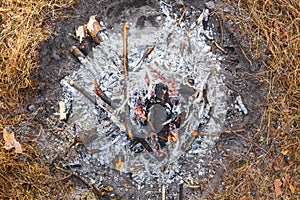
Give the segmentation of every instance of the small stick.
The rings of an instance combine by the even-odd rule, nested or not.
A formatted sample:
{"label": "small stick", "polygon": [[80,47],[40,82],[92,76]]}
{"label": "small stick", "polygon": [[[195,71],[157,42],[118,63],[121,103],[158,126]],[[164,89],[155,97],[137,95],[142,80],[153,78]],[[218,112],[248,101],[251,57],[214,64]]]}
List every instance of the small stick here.
{"label": "small stick", "polygon": [[193,130],[192,128],[192,135],[188,140],[186,144],[184,146],[184,151],[188,151],[196,139],[197,137],[201,135],[201,131],[205,128],[206,124],[209,122],[210,118],[205,118],[204,122],[201,124],[199,126],[197,130]]}
{"label": "small stick", "polygon": [[259,145],[258,144],[254,142],[239,134],[237,134],[239,133],[233,130],[227,130],[226,134],[227,133],[232,133],[237,136],[241,138],[246,141],[251,143],[261,150],[267,155],[271,157],[272,157],[272,154],[271,156],[269,152],[268,152]]}
{"label": "small stick", "polygon": [[215,12],[214,13],[214,14],[218,19],[220,25],[221,33],[221,46],[223,46],[224,40],[224,36],[223,23],[220,16]]}
{"label": "small stick", "polygon": [[188,188],[196,189],[201,188],[201,185],[191,185],[185,178],[184,181],[187,185]]}
{"label": "small stick", "polygon": [[252,61],[248,58],[240,44],[239,43],[239,47],[242,53],[245,58],[249,63],[251,68],[253,67]]}
{"label": "small stick", "polygon": [[94,104],[98,104],[97,103],[94,97],[89,93],[81,86],[73,80],[71,80],[70,83],[70,85],[76,89],[80,92],[88,99]]}
{"label": "small stick", "polygon": [[179,26],[180,25],[183,19],[185,13],[187,12],[188,8],[189,7],[185,7],[185,8],[178,22]]}
{"label": "small stick", "polygon": [[144,138],[135,137],[134,139],[144,147],[149,153],[154,152],[152,148],[150,146],[146,141]]}
{"label": "small stick", "polygon": [[57,166],[56,165],[56,169],[61,171],[69,175],[76,177],[81,180],[84,184],[90,188],[92,188],[97,195],[101,196],[102,194],[101,190],[95,186],[95,184],[93,180],[89,180],[82,176],[76,172],[71,170],[65,170]]}
{"label": "small stick", "polygon": [[110,106],[112,105],[111,103],[111,99],[105,95],[103,91],[101,89],[96,80],[94,80],[94,84],[95,88],[94,90],[97,95],[106,103]]}
{"label": "small stick", "polygon": [[162,186],[162,200],[166,200],[166,189],[164,183]]}
{"label": "small stick", "polygon": [[221,51],[225,54],[227,54],[227,51],[223,48],[215,41],[214,40],[214,45]]}
{"label": "small stick", "polygon": [[155,47],[155,45],[151,45],[145,52],[140,60],[136,65],[137,66],[152,52]]}
{"label": "small stick", "polygon": [[239,133],[247,131],[244,129],[233,130],[230,129],[228,130],[223,131],[226,133],[233,133],[231,132]]}
{"label": "small stick", "polygon": [[40,181],[36,182],[22,182],[24,183],[32,185],[35,184],[46,185],[50,184],[55,183],[66,180],[70,178],[71,178],[72,174],[68,174],[67,176],[60,178],[52,180],[51,180],[44,182],[38,182]]}
{"label": "small stick", "polygon": [[[119,119],[115,118],[117,117],[113,115],[111,111],[110,111],[102,105],[97,103],[96,99],[81,86],[73,80],[71,80],[69,84],[80,92],[88,99],[94,104],[102,109],[109,114],[110,114],[109,119],[114,123],[123,131],[124,131],[124,127],[120,122],[119,124]],[[125,125],[125,128],[127,131],[126,127]],[[129,111],[128,112],[129,114]]]}
{"label": "small stick", "polygon": [[127,53],[127,38],[128,30],[128,26],[126,22],[124,22],[123,29],[123,67],[125,79],[126,80],[128,66]]}
{"label": "small stick", "polygon": [[[123,62],[124,80],[124,99],[126,102],[127,98],[127,71],[128,67],[127,54],[127,40],[128,26],[126,22],[125,22],[123,26]],[[125,106],[124,113],[124,118],[125,128],[128,136],[131,140],[133,137],[133,135],[131,129],[130,129],[128,124],[130,120],[129,114],[129,110],[128,106]]]}
{"label": "small stick", "polygon": [[92,68],[93,68],[90,62],[86,57],[76,46],[72,46],[70,49],[70,52],[79,60],[81,64],[85,66],[94,77],[96,77],[97,72],[96,74],[96,72],[94,68],[92,72]]}
{"label": "small stick", "polygon": [[[70,85],[76,89],[80,92],[88,99],[94,104],[98,106],[105,111],[110,114],[112,114],[112,112],[110,111],[102,105],[97,103],[96,99],[87,91],[81,86],[76,82],[73,80],[71,80],[70,83]],[[113,120],[113,114],[110,118],[115,124],[119,125],[119,123],[115,120]]]}

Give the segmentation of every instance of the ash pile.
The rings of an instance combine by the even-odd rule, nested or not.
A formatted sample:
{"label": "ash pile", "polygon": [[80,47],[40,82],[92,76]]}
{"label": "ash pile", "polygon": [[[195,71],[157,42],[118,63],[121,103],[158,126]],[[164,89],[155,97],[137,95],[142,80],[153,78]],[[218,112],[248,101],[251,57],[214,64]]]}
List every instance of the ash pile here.
{"label": "ash pile", "polygon": [[[64,91],[62,104],[66,104],[66,109],[62,113],[68,116],[67,122],[77,128],[69,133],[77,136],[82,145],[82,152],[67,155],[64,165],[69,167],[100,186],[104,178],[98,175],[101,165],[117,170],[121,174],[130,174],[130,178],[139,189],[143,189],[147,185],[164,185],[168,188],[170,184],[187,182],[191,184],[197,180],[201,180],[210,169],[208,163],[213,162],[212,151],[222,131],[227,110],[227,100],[229,92],[223,83],[223,77],[220,72],[220,62],[221,57],[213,54],[207,40],[212,38],[212,31],[208,25],[210,13],[208,9],[198,10],[192,7],[185,9],[178,9],[164,2],[160,2],[158,10],[139,9],[139,12],[151,12],[153,23],[137,24],[135,16],[123,23],[117,24],[111,29],[106,29],[103,22],[99,22],[92,15],[89,32],[100,44],[96,46],[88,56],[84,56],[75,46],[72,50],[82,64],[81,68],[71,76],[66,77],[61,82]],[[84,31],[79,34],[81,42],[85,36],[84,27],[80,27]],[[98,30],[93,23],[98,23]]]}

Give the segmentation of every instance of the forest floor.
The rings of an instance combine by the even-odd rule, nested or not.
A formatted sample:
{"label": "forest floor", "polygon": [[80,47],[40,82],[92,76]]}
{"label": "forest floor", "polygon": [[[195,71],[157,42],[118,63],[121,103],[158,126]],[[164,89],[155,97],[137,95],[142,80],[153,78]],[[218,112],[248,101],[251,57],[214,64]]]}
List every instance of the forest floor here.
{"label": "forest floor", "polygon": [[[300,5],[296,0],[252,1],[211,1],[207,3],[199,1],[188,0],[172,4],[179,8],[194,7],[200,10],[208,8],[211,12],[209,23],[214,33],[214,42],[209,45],[220,44],[213,49],[215,53],[223,56],[226,61],[221,66],[225,78],[224,83],[232,92],[228,102],[234,102],[240,95],[249,112],[245,115],[237,111],[234,106],[228,109],[223,130],[215,147],[213,155],[216,162],[211,167],[215,172],[212,177],[195,180],[193,184],[187,181],[182,185],[174,184],[174,188],[166,188],[166,198],[196,199],[300,199],[300,141],[299,137],[300,121],[300,72],[299,68],[300,48]],[[67,155],[66,150],[75,138],[62,135],[71,125],[67,123],[62,125],[55,114],[58,110],[58,103],[61,99],[62,89],[60,81],[80,68],[80,64],[70,52],[70,47],[78,45],[78,41],[71,36],[75,31],[75,27],[86,23],[91,15],[97,15],[104,19],[108,29],[112,29],[115,24],[128,20],[135,9],[146,8],[157,9],[157,1],[123,1],[117,4],[112,1],[78,1],[66,0],[58,2],[38,1],[32,0],[21,3],[10,0],[0,4],[0,53],[0,86],[0,127],[4,138],[0,140],[0,158],[1,162],[0,175],[0,195],[5,199],[119,199],[142,198],[148,191],[153,190],[149,199],[162,199],[162,188],[145,186],[139,192],[128,175],[104,166],[99,174],[103,179],[101,185],[96,185],[76,171],[60,167],[58,160]],[[85,48],[87,55],[95,44],[91,40]],[[7,142],[14,146],[17,152],[10,148]],[[16,145],[17,141],[21,143],[21,147]],[[117,183],[113,177],[118,177]]]}

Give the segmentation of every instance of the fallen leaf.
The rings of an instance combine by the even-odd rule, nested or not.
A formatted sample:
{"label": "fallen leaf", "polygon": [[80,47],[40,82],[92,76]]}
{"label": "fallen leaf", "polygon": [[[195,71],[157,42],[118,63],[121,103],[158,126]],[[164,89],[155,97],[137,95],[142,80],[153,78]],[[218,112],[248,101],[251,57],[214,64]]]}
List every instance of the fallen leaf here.
{"label": "fallen leaf", "polygon": [[283,155],[287,155],[288,154],[288,150],[282,150],[281,153]]}
{"label": "fallen leaf", "polygon": [[117,157],[115,161],[115,169],[119,171],[123,166],[124,163],[123,160],[122,156],[117,156]]}
{"label": "fallen leaf", "polygon": [[294,194],[295,193],[295,189],[293,185],[291,184],[290,183],[289,188],[292,194],[293,193]]}
{"label": "fallen leaf", "polygon": [[282,183],[280,180],[281,179],[275,179],[274,181],[275,193],[277,197],[281,195],[282,193],[281,187]]}
{"label": "fallen leaf", "polygon": [[86,32],[84,26],[79,26],[75,31],[76,37],[78,37],[80,41],[80,44],[86,36]]}
{"label": "fallen leaf", "polygon": [[96,15],[92,15],[89,20],[87,26],[87,30],[88,32],[96,43],[99,44],[101,42],[99,38],[97,36],[98,32],[102,30],[102,28],[99,23],[96,19]]}
{"label": "fallen leaf", "polygon": [[6,127],[3,131],[3,137],[5,141],[4,148],[7,150],[12,150],[10,149],[15,148],[15,152],[17,153],[21,153],[26,149],[24,148],[23,148],[21,144],[14,138],[14,134],[9,132]]}

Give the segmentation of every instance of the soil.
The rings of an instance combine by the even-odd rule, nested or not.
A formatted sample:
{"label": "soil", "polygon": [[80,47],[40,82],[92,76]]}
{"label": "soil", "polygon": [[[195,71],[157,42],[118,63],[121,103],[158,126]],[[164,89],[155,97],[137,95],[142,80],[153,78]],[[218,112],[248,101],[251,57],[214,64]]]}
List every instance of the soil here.
{"label": "soil", "polygon": [[[64,10],[68,16],[54,22],[50,20],[44,24],[54,33],[49,40],[40,45],[39,52],[39,66],[34,73],[33,78],[38,83],[33,96],[29,101],[27,108],[27,113],[30,125],[22,128],[28,135],[41,133],[37,139],[37,148],[41,153],[42,158],[47,166],[54,169],[53,165],[59,165],[68,170],[68,166],[62,165],[64,159],[71,154],[80,154],[84,157],[85,151],[84,146],[79,144],[72,151],[68,152],[68,146],[78,137],[78,132],[71,122],[61,123],[57,117],[59,99],[61,101],[63,91],[60,82],[63,78],[80,68],[80,62],[68,51],[73,45],[77,46],[87,55],[95,44],[90,37],[80,47],[77,40],[70,36],[69,33],[74,34],[75,28],[87,22],[91,15],[97,15],[97,18],[103,20],[109,29],[133,16],[136,10],[142,8],[159,10],[158,2],[153,0],[143,1],[121,1],[117,3],[113,1],[80,0],[74,7]],[[252,59],[247,46],[243,45],[244,41],[236,36],[236,30],[224,21],[221,29],[217,15],[210,15],[208,26],[212,28],[214,35],[212,40],[207,40],[208,45],[213,45],[214,41],[222,45],[221,31],[224,31],[222,47],[227,51],[226,55],[216,47],[213,53],[222,55],[226,61],[222,62],[221,69],[222,73],[225,77],[224,83],[231,90],[228,109],[226,116],[225,127],[216,146],[211,153],[215,161],[208,164],[211,170],[200,180],[194,185],[201,185],[198,189],[188,187],[186,183],[173,184],[166,189],[166,199],[206,199],[210,193],[222,191],[222,175],[226,170],[223,166],[228,166],[230,157],[250,157],[248,151],[255,132],[259,127],[262,114],[262,105],[264,101],[265,87],[259,80],[256,75],[262,71],[262,64]],[[105,196],[100,199],[161,199],[161,183],[157,180],[146,184],[141,188],[132,181],[130,174],[123,174],[118,171],[99,164],[97,171],[85,171],[85,175],[90,173],[101,179],[101,184],[95,186],[110,186],[114,189]],[[186,6],[193,6],[201,10],[208,7],[212,11],[220,12],[223,8],[220,2],[190,1],[184,1]],[[82,197],[87,192],[87,186],[78,178],[74,178],[74,191],[60,196],[64,199],[68,195],[70,199]],[[136,16],[137,26],[146,26],[150,24],[157,26],[156,22],[151,17],[143,16]],[[237,97],[241,98],[247,110],[247,114],[237,107]],[[224,132],[229,129],[234,130],[245,130],[240,133]],[[67,130],[73,130],[73,134],[67,134]],[[70,169],[76,169],[76,161]],[[257,155],[264,153],[257,151]]]}

